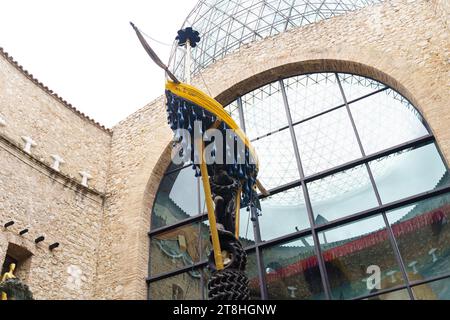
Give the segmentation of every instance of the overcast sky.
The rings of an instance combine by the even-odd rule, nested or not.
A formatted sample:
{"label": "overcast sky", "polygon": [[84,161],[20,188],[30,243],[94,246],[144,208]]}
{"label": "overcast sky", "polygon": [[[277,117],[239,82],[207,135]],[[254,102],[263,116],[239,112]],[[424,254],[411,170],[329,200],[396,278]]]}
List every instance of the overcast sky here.
{"label": "overcast sky", "polygon": [[[198,0],[171,0],[167,1],[143,0],[16,0],[12,1],[0,0],[1,5],[0,18],[0,45],[22,65],[38,79],[72,104],[78,109],[108,127],[112,126],[127,116],[162,94],[164,90],[164,73],[153,64],[142,48],[128,21],[133,21],[140,29],[150,36],[166,43],[172,43],[178,30]],[[169,60],[170,47],[150,41],[149,42],[165,62]]]}

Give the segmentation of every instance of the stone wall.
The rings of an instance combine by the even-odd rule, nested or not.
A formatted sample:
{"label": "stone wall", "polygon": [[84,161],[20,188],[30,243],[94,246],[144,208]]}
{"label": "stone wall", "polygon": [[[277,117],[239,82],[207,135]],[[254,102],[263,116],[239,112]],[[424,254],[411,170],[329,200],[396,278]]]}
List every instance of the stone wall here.
{"label": "stone wall", "polygon": [[149,241],[147,233],[150,229],[150,217],[153,201],[160,181],[170,160],[170,149],[168,145],[172,137],[171,130],[167,127],[164,99],[159,98],[123,121],[113,128],[111,155],[111,174],[108,178],[106,209],[99,260],[99,280],[97,288],[97,296],[106,299],[146,299],[146,279],[148,272]]}
{"label": "stone wall", "polygon": [[[13,149],[0,142],[0,222],[2,226],[0,231],[0,261],[3,263],[8,245],[13,244],[22,247],[32,254],[24,266],[19,267],[17,275],[23,279],[30,287],[36,299],[94,299],[94,285],[96,277],[96,267],[98,252],[98,247],[102,215],[103,197],[82,189],[76,189],[58,176],[52,175],[51,171],[35,162],[19,149]],[[58,241],[61,245],[52,251],[49,250],[49,245]],[[45,241],[35,244],[34,240],[41,235],[45,236]],[[2,225],[9,221],[15,221],[14,225],[5,229]],[[21,237],[18,232],[26,228],[30,230]]]}
{"label": "stone wall", "polygon": [[[202,78],[194,78],[194,84],[206,91],[204,80],[208,85],[209,92],[225,105],[238,96],[281,77],[309,72],[332,71],[354,73],[370,77],[388,84],[412,101],[421,111],[430,125],[447,160],[450,156],[450,112],[445,112],[449,106],[448,83],[449,73],[448,38],[442,12],[436,15],[436,6],[441,6],[443,2],[422,0],[412,1],[394,0],[300,28],[247,45],[205,69]],[[147,274],[148,256],[148,239],[146,234],[150,227],[150,216],[153,200],[162,175],[169,162],[167,147],[172,135],[166,123],[165,107],[162,97],[113,128],[112,159],[112,175],[109,180],[108,214],[102,236],[106,239],[100,260],[98,295],[105,298],[146,298],[144,280]]]}
{"label": "stone wall", "polygon": [[[94,299],[94,286],[96,279],[96,269],[109,157],[111,132],[84,116],[27,72],[0,48],[0,226],[0,262],[3,263],[8,247],[16,245],[32,255],[20,263],[16,274],[30,285],[36,299]],[[25,152],[23,136],[31,137],[36,143],[29,153]],[[64,159],[59,171],[52,169],[53,161],[50,155],[58,155]],[[87,187],[81,185],[80,171],[85,171],[93,175]],[[58,241],[61,245],[52,251],[49,250],[49,245]],[[42,235],[46,238],[37,245],[33,240]],[[14,225],[4,229],[4,224],[9,221],[14,221]],[[28,233],[20,236],[19,231],[29,229]]]}
{"label": "stone wall", "polygon": [[60,98],[53,94],[24,70],[2,51],[0,51],[0,117],[5,121],[5,125],[0,127],[0,135],[5,136],[20,146],[25,146],[22,136],[31,137],[37,145],[31,148],[31,153],[38,159],[51,166],[53,162],[52,155],[58,155],[63,158],[65,163],[60,166],[60,171],[76,180],[81,181],[80,171],[85,171],[93,176],[88,185],[101,192],[105,191],[109,151],[111,136],[110,132],[81,115],[72,108],[65,105]]}
{"label": "stone wall", "polygon": [[[170,160],[172,131],[167,127],[164,97],[159,98],[121,122],[112,129],[112,134],[80,115],[22,72],[2,55],[0,59],[0,117],[6,120],[6,126],[0,128],[0,216],[2,224],[9,219],[17,221],[11,230],[0,230],[0,255],[4,255],[7,242],[19,243],[33,254],[29,281],[38,298],[146,299],[147,293],[145,279],[148,274],[150,215],[158,186]],[[450,120],[448,86],[449,75],[448,2],[435,0],[394,0],[292,30],[245,46],[204,70],[203,77],[212,95],[225,104],[242,94],[282,77],[309,72],[331,71],[350,72],[373,78],[389,85],[411,100],[428,121],[447,160],[450,156]],[[23,144],[20,136],[29,136],[37,142],[31,156],[21,151]],[[55,153],[63,157],[66,162],[58,173],[51,169],[51,154]],[[89,189],[79,185],[80,170],[88,170],[93,176]],[[44,244],[34,245],[34,235],[45,233],[47,239]],[[22,226],[29,226],[32,231],[28,236],[20,237],[16,234]],[[48,249],[48,243],[60,241],[62,246],[51,253]],[[193,83],[206,90],[203,79],[197,77]],[[76,281],[68,274],[68,270],[82,280]]]}

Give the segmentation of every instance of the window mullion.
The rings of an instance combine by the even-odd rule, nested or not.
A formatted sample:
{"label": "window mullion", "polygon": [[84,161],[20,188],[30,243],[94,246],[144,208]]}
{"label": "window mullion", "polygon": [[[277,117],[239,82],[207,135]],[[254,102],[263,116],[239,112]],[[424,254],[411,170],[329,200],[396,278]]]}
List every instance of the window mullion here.
{"label": "window mullion", "polygon": [[[392,229],[388,220],[385,212],[382,212],[381,214],[383,218],[389,238],[392,247],[395,254],[396,259],[406,283],[406,287],[409,295],[412,300],[414,300],[414,296],[408,280],[406,268],[404,262],[402,258]],[[346,107],[347,112],[363,158],[367,157],[366,156],[357,128],[345,95],[341,82],[337,73],[335,73],[335,76]],[[383,205],[382,204],[381,198],[371,169],[367,161],[365,164],[371,183],[374,192],[379,206]]]}
{"label": "window mullion", "polygon": [[328,300],[331,299],[331,293],[330,286],[324,260],[321,251],[320,242],[318,238],[318,235],[315,229],[314,216],[313,217],[312,206],[310,200],[309,195],[306,184],[304,180],[304,173],[295,133],[292,123],[292,119],[291,115],[288,101],[286,91],[283,80],[279,80],[281,90],[285,109],[292,141],[294,149],[298,169],[300,176],[303,193],[309,220],[311,228],[314,245],[314,249],[318,263],[320,273],[323,287],[325,295]]}

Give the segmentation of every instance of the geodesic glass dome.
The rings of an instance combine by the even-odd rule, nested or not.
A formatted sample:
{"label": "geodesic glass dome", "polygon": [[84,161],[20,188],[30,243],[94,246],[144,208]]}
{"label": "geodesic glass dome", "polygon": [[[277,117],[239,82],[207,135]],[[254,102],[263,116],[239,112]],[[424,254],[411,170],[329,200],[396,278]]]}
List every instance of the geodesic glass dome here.
{"label": "geodesic glass dome", "polygon": [[[210,64],[239,49],[242,45],[281,33],[292,28],[302,26],[326,19],[373,4],[381,2],[383,0],[200,0],[184,22],[183,27],[191,27],[199,32],[202,39],[196,48],[192,52],[192,64],[191,73],[195,74]],[[184,52],[175,43],[170,64],[172,69],[180,79],[184,79]]]}

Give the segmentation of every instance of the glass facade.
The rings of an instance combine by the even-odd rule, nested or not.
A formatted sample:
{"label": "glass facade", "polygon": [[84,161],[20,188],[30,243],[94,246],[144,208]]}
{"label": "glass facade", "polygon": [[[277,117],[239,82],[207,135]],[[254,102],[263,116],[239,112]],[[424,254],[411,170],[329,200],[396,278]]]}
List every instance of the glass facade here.
{"label": "glass facade", "polygon": [[[276,81],[238,98],[225,108],[249,135],[261,161],[259,179],[271,195],[260,195],[261,210],[254,208],[241,208],[240,239],[250,256],[247,271],[250,281],[252,299],[450,299],[450,223],[450,175],[433,136],[421,115],[409,101],[393,90],[376,81],[351,74],[319,73],[297,76]],[[211,248],[202,186],[189,167],[170,167],[162,181],[153,209],[150,234],[151,247],[148,283],[150,299],[194,298],[199,300],[207,297],[207,256]]]}

